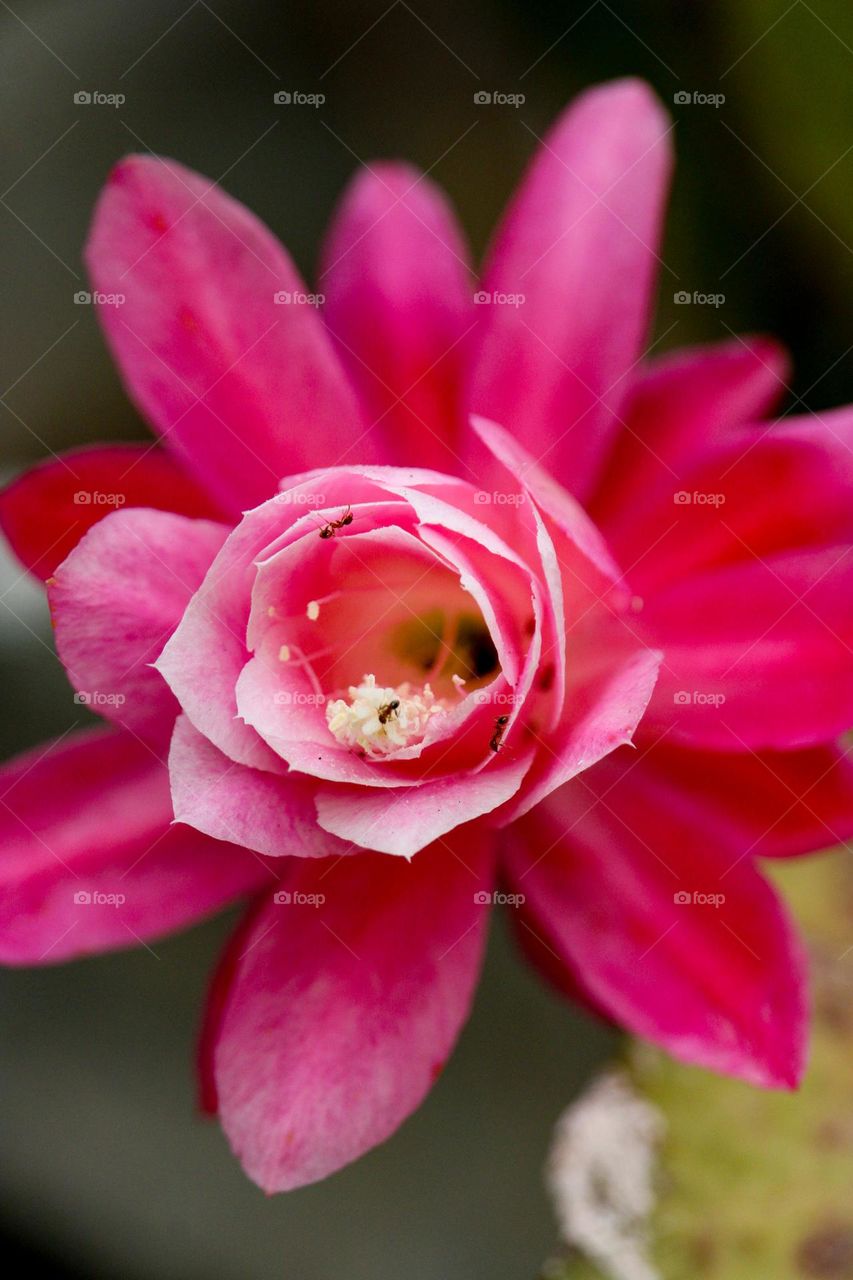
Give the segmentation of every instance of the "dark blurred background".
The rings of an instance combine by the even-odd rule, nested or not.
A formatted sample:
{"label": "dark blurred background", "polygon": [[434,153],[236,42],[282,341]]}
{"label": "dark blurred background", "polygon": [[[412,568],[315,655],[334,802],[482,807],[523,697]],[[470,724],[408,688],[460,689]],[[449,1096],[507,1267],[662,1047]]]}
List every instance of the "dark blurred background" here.
{"label": "dark blurred background", "polygon": [[[94,199],[112,162],[128,151],[151,149],[217,178],[282,236],[309,279],[331,206],[360,161],[399,155],[429,170],[453,198],[477,256],[537,141],[570,96],[594,81],[634,73],[650,80],[673,112],[678,163],[657,320],[660,349],[746,330],[772,330],[796,356],[788,408],[819,408],[853,399],[853,12],[848,0],[579,0],[470,0],[465,6],[432,0],[341,0],[336,4],[177,0],[0,0],[0,190],[2,470],[6,474],[73,443],[144,436],[101,342],[92,307],[74,305],[74,293],[86,285],[80,256]],[[553,1229],[540,1175],[551,1122],[616,1043],[610,1032],[550,997],[515,961],[502,927],[496,928],[483,989],[459,1051],[427,1104],[389,1144],[323,1185],[269,1201],[244,1179],[216,1128],[194,1117],[191,1045],[205,976],[229,922],[219,921],[153,949],[38,972],[0,972],[0,1228],[5,1259],[56,1276],[246,1280],[274,1275],[290,1280],[446,1280],[531,1278],[552,1245]],[[82,719],[54,658],[40,591],[4,559],[0,581],[0,658],[3,692],[2,750],[6,756]],[[725,295],[721,306],[674,306],[673,293],[682,290]],[[520,107],[474,105],[478,89],[526,96]],[[274,105],[280,90],[326,95],[322,107]],[[74,103],[79,91],[125,95],[121,106]]]}

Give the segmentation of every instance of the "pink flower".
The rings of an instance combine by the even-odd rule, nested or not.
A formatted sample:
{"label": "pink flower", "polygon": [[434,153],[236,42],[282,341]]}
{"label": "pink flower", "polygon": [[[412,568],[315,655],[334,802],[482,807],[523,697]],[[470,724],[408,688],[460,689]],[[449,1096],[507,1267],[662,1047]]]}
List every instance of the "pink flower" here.
{"label": "pink flower", "polygon": [[135,156],[116,168],[98,206],[87,255],[95,288],[126,300],[98,311],[129,392],[165,444],[82,450],[35,468],[0,496],[0,521],[23,562],[47,581],[59,653],[81,698],[113,722],[10,762],[2,771],[4,867],[0,959],[34,964],[157,938],[249,893],[255,901],[222,961],[209,1000],[200,1056],[203,1093],[251,1177],[272,1191],[324,1177],[388,1136],[421,1101],[449,1054],[470,1006],[492,901],[508,901],[522,947],[555,985],[684,1059],[770,1086],[793,1086],[803,1070],[806,1023],[803,958],[785,912],[754,860],[823,848],[853,833],[852,772],[836,740],[853,722],[850,607],[851,411],[764,421],[786,381],[785,357],[769,340],[750,338],[648,361],[644,351],[669,163],[667,121],[646,87],[624,81],[585,94],[552,129],[497,234],[477,291],[462,237],[442,196],[422,177],[398,164],[363,171],[345,196],[326,244],[316,306],[280,245],[245,209],[178,164]]}

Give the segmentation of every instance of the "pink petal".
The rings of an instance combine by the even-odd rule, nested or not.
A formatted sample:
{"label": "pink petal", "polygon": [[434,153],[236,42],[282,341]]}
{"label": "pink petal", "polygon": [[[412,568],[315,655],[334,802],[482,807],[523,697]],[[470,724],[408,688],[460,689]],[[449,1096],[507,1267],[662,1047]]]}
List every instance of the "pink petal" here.
{"label": "pink petal", "polygon": [[804,1068],[807,1025],[804,959],[794,931],[773,889],[755,870],[751,859],[719,840],[719,822],[706,829],[703,810],[668,804],[674,788],[646,784],[648,771],[629,754],[586,773],[513,829],[507,865],[511,889],[526,896],[522,929],[545,960],[550,977],[569,990],[577,983],[586,999],[632,1033],[654,1041],[683,1060],[769,1087],[794,1087]]}
{"label": "pink petal", "polygon": [[186,927],[236,898],[274,881],[272,871],[245,850],[207,838],[189,829],[173,825],[167,770],[150,750],[129,734],[99,728],[29,752],[0,767],[0,842],[4,851],[0,868],[0,962],[13,965],[53,963],[90,953],[136,945]]}
{"label": "pink petal", "polygon": [[[322,1179],[388,1138],[421,1102],[442,1069],[468,1013],[483,951],[488,911],[474,899],[490,890],[490,855],[481,842],[469,839],[459,853],[443,845],[425,850],[413,863],[367,854],[330,863],[296,863],[281,888],[294,898],[289,904],[268,900],[242,931],[224,962],[203,1039],[205,1076],[210,1054],[223,1127],[247,1174],[268,1192],[287,1190]],[[323,894],[320,906],[297,901],[297,895]]]}
{"label": "pink petal", "polygon": [[78,694],[93,710],[144,735],[167,733],[177,711],[177,702],[159,672],[152,667],[229,532],[225,525],[147,509],[135,508],[116,512],[92,527],[49,582],[49,597],[59,655]]}
{"label": "pink petal", "polygon": [[23,564],[41,579],[49,577],[91,526],[118,508],[145,507],[174,511],[193,517],[216,518],[220,513],[216,506],[168,454],[153,445],[110,445],[73,450],[45,461],[18,477],[0,493],[0,527]]}
{"label": "pink petal", "polygon": [[577,99],[544,140],[498,232],[484,273],[483,288],[488,294],[523,295],[522,305],[482,304],[480,347],[474,370],[470,401],[473,411],[507,424],[552,474],[581,499],[591,492],[619,426],[629,373],[640,355],[647,331],[664,200],[670,166],[667,119],[650,90],[639,81],[624,80],[587,92]]}
{"label": "pink petal", "polygon": [[[680,488],[681,474],[729,442],[730,433],[738,426],[758,421],[775,409],[790,377],[788,354],[771,339],[747,336],[711,345],[683,349],[651,361],[636,374],[625,410],[626,429],[619,434],[616,447],[589,508],[613,545],[630,549],[630,531],[635,513],[648,505],[648,492],[665,484],[671,494]],[[639,546],[628,559],[621,557],[627,567],[645,547]]]}
{"label": "pink petal", "polygon": [[793,748],[820,744],[837,737],[853,725],[853,618],[849,606],[853,565],[850,543],[824,549],[756,559],[696,575],[646,602],[641,618],[646,635],[666,653],[659,679],[642,728],[654,736],[666,729],[674,739],[693,746],[732,751]]}
{"label": "pink petal", "polygon": [[350,851],[317,825],[313,786],[299,774],[280,776],[234,763],[193,728],[186,716],[179,716],[175,724],[169,758],[172,798],[176,819],[218,840],[230,840],[260,854],[276,857],[284,856],[321,857]]}
{"label": "pink petal", "polygon": [[482,770],[423,782],[416,787],[366,792],[363,788],[327,783],[318,785],[316,803],[319,824],[327,831],[364,848],[408,858],[460,826],[495,810],[514,796],[531,765],[534,753],[528,748],[513,756],[508,746]]}
{"label": "pink petal", "polygon": [[466,349],[465,334],[473,325],[473,284],[469,271],[467,250],[453,212],[442,192],[414,169],[401,164],[377,164],[361,171],[346,191],[327,238],[318,286],[327,299],[323,315],[338,344],[340,358],[360,392],[367,417],[388,461],[420,464],[458,472],[457,440],[462,427],[460,396]]}
{"label": "pink petal", "polygon": [[[111,349],[138,408],[225,508],[236,514],[274,492],[280,476],[303,467],[342,460],[349,453],[360,461],[376,456],[369,437],[364,439],[354,398],[314,305],[292,301],[306,291],[283,247],[253,215],[205,179],[171,161],[134,155],[117,165],[97,207],[86,256],[95,288],[125,295],[124,305],[98,308]],[[288,305],[276,305],[275,295],[292,299]]]}

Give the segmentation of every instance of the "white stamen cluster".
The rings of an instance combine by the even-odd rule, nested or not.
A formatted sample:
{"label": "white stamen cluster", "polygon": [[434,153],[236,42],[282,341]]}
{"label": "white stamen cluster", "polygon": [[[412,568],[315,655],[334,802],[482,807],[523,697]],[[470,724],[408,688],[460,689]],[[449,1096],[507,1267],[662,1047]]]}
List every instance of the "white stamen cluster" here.
{"label": "white stamen cluster", "polygon": [[378,686],[373,674],[366,674],[359,685],[348,687],[349,700],[341,698],[330,701],[325,708],[328,727],[337,740],[346,746],[364,751],[369,757],[378,758],[422,740],[431,717],[447,711],[443,701],[436,698],[428,684],[418,691],[407,682],[395,687]]}

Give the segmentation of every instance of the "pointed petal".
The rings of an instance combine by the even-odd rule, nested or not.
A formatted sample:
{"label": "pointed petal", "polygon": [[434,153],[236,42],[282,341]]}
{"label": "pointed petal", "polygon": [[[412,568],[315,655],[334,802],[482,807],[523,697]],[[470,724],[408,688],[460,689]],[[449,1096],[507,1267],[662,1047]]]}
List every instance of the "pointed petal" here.
{"label": "pointed petal", "polygon": [[466,246],[453,212],[442,192],[416,170],[403,164],[377,164],[361,171],[346,192],[328,234],[318,286],[327,297],[323,315],[338,344],[340,358],[361,395],[367,416],[389,462],[459,471],[458,438],[462,427],[460,398],[467,332],[473,325],[473,291]]}
{"label": "pointed petal", "polygon": [[274,881],[273,872],[248,851],[173,824],[167,770],[151,751],[131,735],[107,728],[73,736],[22,755],[0,767],[0,887],[0,963],[14,965],[54,963],[85,954],[137,945],[186,927],[236,898]]}
{"label": "pointed petal", "polygon": [[281,476],[317,464],[343,460],[352,448],[359,461],[372,458],[370,438],[363,438],[354,397],[315,306],[303,301],[307,294],[286,251],[253,215],[202,177],[171,161],[132,155],[114,169],[97,207],[86,256],[94,286],[103,292],[124,294],[124,305],[97,308],[108,341],[134,401],[163,439],[226,509],[236,514],[273,493]]}
{"label": "pointed petal", "polygon": [[[470,405],[475,412],[504,423],[561,482],[582,500],[591,493],[618,430],[630,372],[641,353],[647,331],[670,160],[667,119],[656,98],[642,82],[627,79],[589,91],[576,100],[544,140],[498,232],[484,273],[483,290],[493,300],[480,306],[482,331],[473,376]],[[494,295],[524,300],[516,305],[494,300]]]}
{"label": "pointed petal", "polygon": [[459,855],[442,843],[425,850],[411,863],[370,853],[329,863],[298,861],[274,899],[262,906],[239,937],[219,973],[204,1041],[203,1073],[210,1056],[223,1128],[248,1174],[268,1192],[287,1190],[324,1178],[387,1138],[421,1102],[442,1068],[467,1017],[483,951],[488,911],[477,898],[489,896],[490,850],[469,837]]}
{"label": "pointed petal", "polygon": [[610,760],[569,785],[511,830],[507,869],[512,890],[526,895],[524,924],[548,960],[549,976],[570,990],[576,983],[590,1002],[632,1033],[653,1041],[685,1061],[771,1087],[795,1087],[804,1069],[807,1030],[806,987],[802,950],[779,899],[748,857],[742,858],[682,811],[659,803],[660,789],[646,789],[646,771],[625,753],[618,766]]}
{"label": "pointed petal", "polygon": [[144,507],[173,511],[190,517],[217,518],[220,510],[168,454],[153,445],[114,445],[73,450],[41,463],[16,478],[0,494],[0,527],[20,561],[38,578],[47,579],[92,525],[119,508]]}

